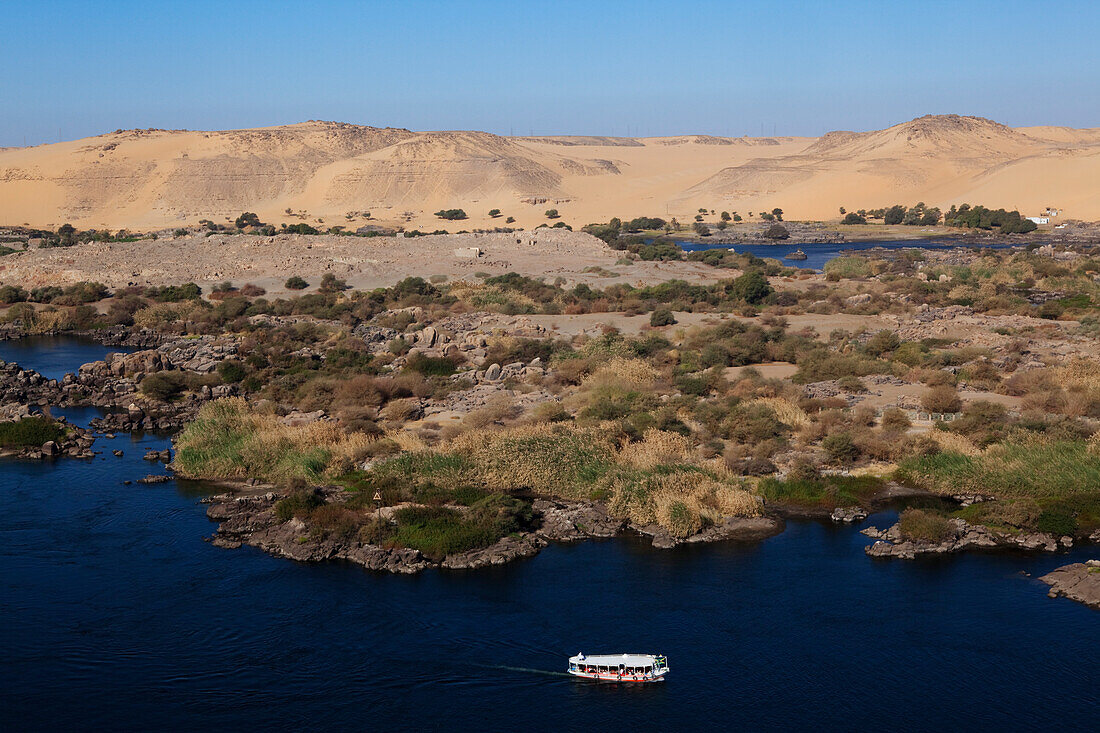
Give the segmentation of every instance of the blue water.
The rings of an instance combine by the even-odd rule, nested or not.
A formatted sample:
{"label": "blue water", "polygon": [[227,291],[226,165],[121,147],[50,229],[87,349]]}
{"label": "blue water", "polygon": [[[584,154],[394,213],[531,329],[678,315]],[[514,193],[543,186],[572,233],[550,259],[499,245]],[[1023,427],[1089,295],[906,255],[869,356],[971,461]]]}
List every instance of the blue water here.
{"label": "blue water", "polygon": [[0,360],[18,363],[24,368],[33,369],[48,378],[60,380],[66,373],[75,373],[82,364],[101,360],[110,352],[131,353],[133,349],[125,347],[108,347],[90,339],[61,336],[29,336],[19,339],[0,341]]}
{"label": "blue water", "polygon": [[[167,446],[166,437],[99,439],[94,461],[0,462],[0,716],[7,729],[350,729],[382,730],[797,729],[842,730],[895,728],[908,731],[1060,729],[1093,731],[1100,712],[1100,614],[1072,601],[1046,598],[1046,586],[1028,577],[1098,554],[1094,547],[1056,555],[984,554],[917,562],[872,561],[861,552],[868,540],[851,527],[792,521],[785,533],[759,544],[722,543],[657,552],[639,537],[549,547],[534,558],[487,570],[399,576],[373,573],[348,563],[300,564],[267,556],[256,549],[223,550],[201,541],[214,529],[197,500],[210,489],[196,483],[121,484],[162,468],[140,459],[146,448]],[[638,686],[595,685],[561,675],[569,654],[627,651],[667,653],[673,673],[665,684]],[[887,512],[867,521],[884,527],[894,516]],[[79,423],[94,412],[64,411]]]}
{"label": "blue water", "polygon": [[[682,241],[675,242],[686,251],[695,251],[713,249],[733,249],[739,253],[749,253],[762,258],[773,258],[778,259],[788,266],[821,271],[829,260],[843,255],[845,251],[857,251],[875,248],[894,250],[913,248],[934,250],[960,247],[960,243],[948,241],[900,241],[892,240],[813,244],[800,243],[793,239],[777,244],[718,244]],[[785,255],[800,249],[807,255],[807,260],[784,260]],[[1011,245],[985,245],[996,248],[1003,248]]]}

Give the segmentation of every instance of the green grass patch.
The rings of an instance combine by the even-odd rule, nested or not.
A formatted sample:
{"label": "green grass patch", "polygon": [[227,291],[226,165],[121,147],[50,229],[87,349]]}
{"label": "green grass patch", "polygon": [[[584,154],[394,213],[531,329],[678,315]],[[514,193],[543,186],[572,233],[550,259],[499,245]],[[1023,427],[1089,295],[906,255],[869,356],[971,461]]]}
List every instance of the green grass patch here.
{"label": "green grass patch", "polygon": [[1085,441],[1058,441],[1046,443],[1005,443],[993,446],[979,456],[968,456],[948,451],[929,456],[916,456],[901,461],[896,477],[899,481],[923,487],[941,494],[988,493],[1003,498],[1055,499],[1084,494],[1100,495],[1100,456],[1090,452]]}
{"label": "green grass patch", "polygon": [[859,504],[882,489],[884,482],[881,478],[867,476],[861,477],[839,476],[825,476],[815,479],[791,479],[783,480],[770,477],[763,478],[757,485],[757,492],[768,501],[810,507],[832,508]]}
{"label": "green grass patch", "polygon": [[12,422],[0,423],[0,447],[15,447],[40,446],[46,442],[60,440],[65,434],[65,430],[60,424],[43,416],[34,416]]}
{"label": "green grass patch", "polygon": [[902,512],[898,521],[898,529],[904,538],[912,540],[930,542],[943,542],[954,536],[954,526],[949,519],[938,513],[914,508],[910,508]]}
{"label": "green grass patch", "polygon": [[419,550],[428,559],[439,561],[447,556],[489,546],[508,535],[530,528],[533,521],[533,513],[529,502],[502,494],[490,494],[477,501],[465,512],[446,507],[406,507],[395,512],[396,527],[384,528],[376,539]]}

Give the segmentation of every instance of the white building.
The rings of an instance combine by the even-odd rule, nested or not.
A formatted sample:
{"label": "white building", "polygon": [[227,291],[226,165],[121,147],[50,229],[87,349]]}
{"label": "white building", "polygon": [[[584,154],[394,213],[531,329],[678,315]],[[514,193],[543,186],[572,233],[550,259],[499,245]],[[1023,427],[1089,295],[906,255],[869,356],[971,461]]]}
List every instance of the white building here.
{"label": "white building", "polygon": [[1049,218],[1044,216],[1042,217],[1025,217],[1029,220],[1033,222],[1038,225],[1047,224],[1049,223]]}

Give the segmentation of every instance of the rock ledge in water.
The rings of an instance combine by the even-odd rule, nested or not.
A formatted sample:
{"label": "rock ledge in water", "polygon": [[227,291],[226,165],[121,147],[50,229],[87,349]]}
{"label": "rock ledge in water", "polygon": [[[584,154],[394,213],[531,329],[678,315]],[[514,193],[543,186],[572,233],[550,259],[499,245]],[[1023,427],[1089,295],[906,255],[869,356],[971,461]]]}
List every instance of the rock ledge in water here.
{"label": "rock ledge in water", "polygon": [[1084,563],[1076,563],[1063,566],[1039,578],[1043,582],[1051,586],[1049,593],[1051,597],[1063,596],[1082,603],[1094,609],[1100,609],[1100,560],[1090,560]]}

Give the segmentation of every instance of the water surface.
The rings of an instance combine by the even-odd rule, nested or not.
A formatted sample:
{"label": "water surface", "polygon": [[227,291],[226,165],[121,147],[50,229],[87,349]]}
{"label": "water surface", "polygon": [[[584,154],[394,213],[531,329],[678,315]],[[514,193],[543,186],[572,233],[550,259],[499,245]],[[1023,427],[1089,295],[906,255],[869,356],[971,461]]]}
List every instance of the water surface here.
{"label": "water surface", "polygon": [[130,353],[135,350],[128,347],[106,346],[91,339],[68,336],[27,336],[22,338],[9,340],[0,340],[0,360],[17,363],[26,369],[32,369],[51,379],[62,379],[66,373],[76,373],[82,364],[102,360],[109,352]]}
{"label": "water surface", "polygon": [[[778,244],[749,244],[727,243],[723,244],[692,241],[676,241],[678,245],[686,251],[695,251],[713,249],[732,249],[739,253],[749,253],[762,258],[773,258],[781,260],[787,266],[796,267],[821,271],[829,260],[842,255],[847,251],[859,251],[877,248],[890,250],[915,249],[942,250],[973,246],[961,245],[956,241],[932,240],[892,240],[810,244],[792,239]],[[787,260],[783,257],[799,249],[807,255],[807,260]],[[984,246],[1001,249],[1012,245],[997,244]]]}

